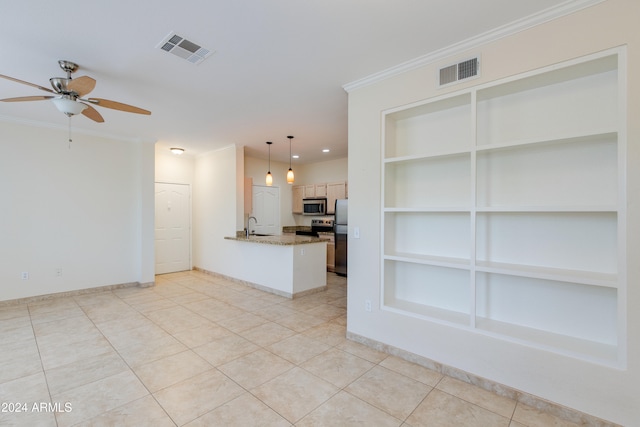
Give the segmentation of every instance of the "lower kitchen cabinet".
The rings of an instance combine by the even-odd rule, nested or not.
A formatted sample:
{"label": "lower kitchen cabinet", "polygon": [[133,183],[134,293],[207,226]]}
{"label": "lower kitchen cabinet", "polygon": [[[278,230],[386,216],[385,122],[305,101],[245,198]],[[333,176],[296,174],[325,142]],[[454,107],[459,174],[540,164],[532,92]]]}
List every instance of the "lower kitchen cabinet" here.
{"label": "lower kitchen cabinet", "polygon": [[322,235],[321,233],[320,238],[327,241],[327,271],[332,272],[335,270],[335,241],[333,235]]}

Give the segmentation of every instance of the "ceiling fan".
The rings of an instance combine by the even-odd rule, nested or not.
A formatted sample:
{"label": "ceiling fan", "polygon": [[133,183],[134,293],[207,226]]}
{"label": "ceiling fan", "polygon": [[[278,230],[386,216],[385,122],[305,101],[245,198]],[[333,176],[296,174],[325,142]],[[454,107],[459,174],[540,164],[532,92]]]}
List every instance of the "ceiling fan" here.
{"label": "ceiling fan", "polygon": [[50,79],[51,89],[1,74],[0,77],[12,81],[34,87],[53,94],[45,96],[31,96],[0,99],[0,101],[9,102],[51,100],[58,110],[70,117],[80,113],[92,120],[101,123],[105,121],[100,114],[92,105],[138,114],[151,115],[150,111],[122,103],[100,98],[82,98],[93,90],[96,84],[95,79],[85,76],[72,79],[71,74],[78,70],[79,66],[72,62],[59,59],[58,63],[62,70],[66,72],[66,77],[55,77]]}

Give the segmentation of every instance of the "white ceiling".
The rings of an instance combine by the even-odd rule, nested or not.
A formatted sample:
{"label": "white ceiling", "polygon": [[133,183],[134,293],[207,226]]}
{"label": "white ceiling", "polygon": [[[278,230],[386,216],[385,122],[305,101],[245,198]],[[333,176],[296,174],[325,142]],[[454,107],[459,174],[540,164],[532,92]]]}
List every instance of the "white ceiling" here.
{"label": "white ceiling", "polygon": [[[49,88],[48,78],[65,76],[56,63],[60,58],[76,62],[82,68],[73,76],[89,75],[98,81],[90,96],[118,101],[153,111],[149,117],[96,107],[106,120],[101,125],[79,115],[71,119],[72,127],[108,135],[156,141],[160,147],[181,146],[192,156],[232,144],[247,147],[253,156],[266,156],[266,141],[273,141],[271,159],[288,162],[288,135],[294,135],[292,151],[301,155],[300,163],[338,158],[347,156],[347,95],[342,86],[565,2],[561,0],[184,0],[118,0],[100,1],[0,0],[0,73]],[[49,102],[0,103],[0,116],[67,127],[68,119]],[[199,65],[194,65],[155,47],[171,31],[216,52]],[[37,89],[0,78],[0,98],[48,94]],[[320,153],[321,148],[331,148],[330,154]]]}

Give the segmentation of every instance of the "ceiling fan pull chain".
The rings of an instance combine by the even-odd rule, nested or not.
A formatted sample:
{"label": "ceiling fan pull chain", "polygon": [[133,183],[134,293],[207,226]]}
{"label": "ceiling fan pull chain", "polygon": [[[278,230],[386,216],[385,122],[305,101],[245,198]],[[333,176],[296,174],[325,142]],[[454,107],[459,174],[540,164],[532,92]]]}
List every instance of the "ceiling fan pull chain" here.
{"label": "ceiling fan pull chain", "polygon": [[71,116],[69,116],[68,119],[68,131],[69,135],[68,142],[68,148],[70,151],[71,147],[72,140],[71,131]]}

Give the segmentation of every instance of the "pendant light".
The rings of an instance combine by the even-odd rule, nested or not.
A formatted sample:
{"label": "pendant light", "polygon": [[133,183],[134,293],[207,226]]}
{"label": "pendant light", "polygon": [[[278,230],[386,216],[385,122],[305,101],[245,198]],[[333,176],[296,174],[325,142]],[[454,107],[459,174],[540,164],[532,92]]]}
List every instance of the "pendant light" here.
{"label": "pendant light", "polygon": [[273,182],[273,178],[271,173],[270,170],[270,147],[272,143],[272,142],[269,141],[265,143],[268,145],[269,159],[269,165],[268,172],[266,176],[266,185],[268,186],[272,186]]}
{"label": "pendant light", "polygon": [[290,145],[290,154],[289,158],[290,162],[290,166],[288,171],[287,174],[287,183],[289,184],[293,184],[294,182],[294,175],[293,171],[291,167],[291,140],[295,137],[293,136],[287,136],[288,139],[289,137]]}

